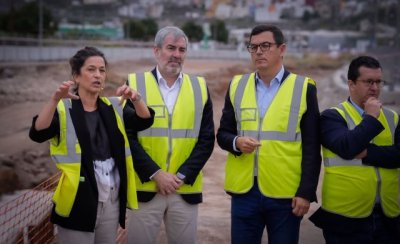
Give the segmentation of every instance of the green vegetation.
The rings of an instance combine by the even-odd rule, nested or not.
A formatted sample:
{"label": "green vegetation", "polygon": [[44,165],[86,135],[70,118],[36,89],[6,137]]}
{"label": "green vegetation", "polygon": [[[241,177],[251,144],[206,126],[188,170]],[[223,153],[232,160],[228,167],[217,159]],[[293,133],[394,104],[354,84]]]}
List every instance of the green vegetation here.
{"label": "green vegetation", "polygon": [[219,42],[227,43],[228,41],[229,33],[227,29],[226,30],[225,22],[221,20],[217,19],[216,19],[212,21],[210,26],[211,30],[211,39],[215,40]]}
{"label": "green vegetation", "polygon": [[134,19],[132,20],[128,20],[124,25],[125,33],[125,37],[126,37],[138,40],[147,41],[152,40],[157,32],[158,28],[158,24],[157,23],[154,19],[148,18],[149,19],[138,20]]}
{"label": "green vegetation", "polygon": [[201,26],[192,21],[188,21],[182,26],[182,30],[186,33],[190,41],[195,42],[201,41],[204,35],[203,30]]}
{"label": "green vegetation", "polygon": [[[15,35],[37,35],[39,32],[39,7],[36,1],[25,4],[19,9],[12,8],[9,12],[4,14],[0,14],[0,31],[8,34]],[[49,36],[53,35],[57,28],[57,24],[55,23],[51,14],[49,10],[44,7],[42,12],[43,20],[43,36]]]}

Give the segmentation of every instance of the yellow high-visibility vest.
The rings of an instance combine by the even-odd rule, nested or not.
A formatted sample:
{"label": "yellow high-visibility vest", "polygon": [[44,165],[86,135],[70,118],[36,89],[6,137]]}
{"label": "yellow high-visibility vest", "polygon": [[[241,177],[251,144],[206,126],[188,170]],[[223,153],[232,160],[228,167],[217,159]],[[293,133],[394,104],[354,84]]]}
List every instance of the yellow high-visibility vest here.
{"label": "yellow high-visibility vest", "polygon": [[[144,72],[146,73],[129,74],[129,83],[130,87],[138,91],[148,106],[152,108],[155,112],[154,124],[148,129],[138,132],[138,140],[146,152],[159,166],[164,171],[176,174],[179,168],[190,155],[198,140],[203,112],[204,107],[208,97],[206,83],[203,77],[196,77],[183,74],[181,87],[172,114],[170,115],[164,101],[157,82],[151,72]],[[178,193],[200,193],[202,190],[202,172],[200,172],[193,185],[184,184],[179,188]],[[137,175],[136,178],[136,184],[139,191],[157,192],[155,181],[151,181],[142,183]]]}
{"label": "yellow high-visibility vest", "polygon": [[[69,111],[72,105],[71,100],[69,99],[63,99],[58,103],[57,108],[60,124],[60,134],[59,138],[52,138],[50,144],[50,153],[53,159],[56,163],[57,168],[61,170],[62,173],[57,187],[53,196],[53,200],[55,204],[55,212],[59,215],[65,217],[69,216],[75,200],[79,185],[80,180],[81,158],[81,148],[77,138],[75,130]],[[118,127],[124,138],[125,144],[125,155],[127,175],[127,186],[128,190],[127,195],[127,208],[137,208],[138,204],[136,192],[133,163],[128,141],[123,122],[122,109],[118,104],[119,100],[117,97],[109,98],[102,97],[100,98],[105,104],[113,106]]]}
{"label": "yellow high-visibility vest", "polygon": [[250,74],[235,76],[232,81],[230,88],[230,97],[236,116],[238,132],[240,136],[250,136],[260,141],[261,145],[252,153],[244,153],[237,157],[229,152],[226,166],[225,185],[225,190],[234,193],[244,193],[249,191],[254,184],[253,180],[255,175],[257,175],[259,188],[263,195],[276,198],[292,198],[295,194],[299,186],[301,174],[302,146],[300,126],[300,121],[303,115],[306,111],[306,95],[308,83],[315,85],[314,80],[293,74],[290,74],[282,84],[279,89],[266,112],[263,118],[260,118],[256,97],[255,73]]}
{"label": "yellow high-visibility vest", "polygon": [[[399,169],[387,169],[376,167],[363,165],[360,159],[347,160],[343,159],[326,148],[323,149],[325,171],[322,192],[322,208],[330,212],[353,218],[367,217],[372,213],[377,195],[379,195],[381,205],[386,216],[393,217],[400,215],[399,194]],[[394,141],[394,134],[398,121],[398,116],[394,111],[384,108],[381,111],[378,119],[385,129],[373,139],[372,143],[380,146],[393,145]],[[335,108],[347,123],[349,130],[353,129],[362,121],[362,117],[350,102],[346,101]]]}

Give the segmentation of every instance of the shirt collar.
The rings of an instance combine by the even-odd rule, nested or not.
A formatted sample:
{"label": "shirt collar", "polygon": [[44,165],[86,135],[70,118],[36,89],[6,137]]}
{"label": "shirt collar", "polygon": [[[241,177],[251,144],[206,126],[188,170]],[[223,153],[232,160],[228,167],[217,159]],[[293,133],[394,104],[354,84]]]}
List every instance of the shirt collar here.
{"label": "shirt collar", "polygon": [[[276,80],[279,85],[283,82],[282,81],[284,74],[284,67],[282,66],[280,70],[272,80],[271,82],[274,82]],[[260,82],[258,81],[263,79],[260,79],[258,72],[256,72],[256,82]]]}
{"label": "shirt collar", "polygon": [[[162,84],[166,86],[167,88],[167,84],[165,79],[164,79],[159,71],[158,66],[156,68],[157,78],[158,80],[157,81],[159,85]],[[183,78],[183,76],[182,72],[180,72],[177,79],[176,78],[174,85],[173,85],[174,87],[176,83],[177,84],[180,85]]]}
{"label": "shirt collar", "polygon": [[361,116],[364,112],[364,109],[363,109],[356,104],[351,98],[350,96],[349,99],[350,102],[355,108],[359,113]]}

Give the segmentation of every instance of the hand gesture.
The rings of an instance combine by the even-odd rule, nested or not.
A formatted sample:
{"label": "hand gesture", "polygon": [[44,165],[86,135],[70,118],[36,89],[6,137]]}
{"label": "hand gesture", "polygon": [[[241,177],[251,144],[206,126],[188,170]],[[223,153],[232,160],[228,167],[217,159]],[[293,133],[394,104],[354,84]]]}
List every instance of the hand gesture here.
{"label": "hand gesture", "polygon": [[261,146],[261,143],[255,139],[250,137],[242,136],[244,137],[239,136],[241,137],[237,137],[236,142],[236,148],[240,150],[243,153],[251,153],[259,146]]}
{"label": "hand gesture", "polygon": [[128,86],[125,84],[118,88],[116,92],[117,96],[121,96],[120,105],[127,99],[129,99],[133,102],[140,100],[140,96],[138,92],[132,89]]}
{"label": "hand gesture", "polygon": [[382,106],[382,104],[377,98],[373,97],[369,97],[365,103],[364,104],[364,109],[365,113],[370,115],[376,118],[378,118],[380,113],[380,110]]}
{"label": "hand gesture", "polygon": [[71,86],[73,86],[75,82],[70,80],[69,81],[65,81],[59,86],[54,94],[53,93],[52,99],[57,102],[62,99],[64,98],[79,99],[79,96],[76,95],[71,93],[70,90]]}
{"label": "hand gesture", "polygon": [[72,94],[70,91],[71,86],[73,86],[75,82],[68,80],[70,81],[65,81],[60,85],[52,96],[50,100],[44,106],[39,114],[37,119],[35,123],[35,129],[37,130],[41,130],[49,127],[53,118],[57,105],[60,100],[64,98],[79,99],[79,96]]}

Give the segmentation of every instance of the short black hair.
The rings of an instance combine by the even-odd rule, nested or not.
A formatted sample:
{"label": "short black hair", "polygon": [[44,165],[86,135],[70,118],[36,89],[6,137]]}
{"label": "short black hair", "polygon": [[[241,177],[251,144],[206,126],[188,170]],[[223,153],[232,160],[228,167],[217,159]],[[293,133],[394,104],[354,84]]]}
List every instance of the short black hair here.
{"label": "short black hair", "polygon": [[369,56],[360,56],[352,60],[349,66],[348,73],[348,80],[352,80],[354,82],[357,80],[360,75],[359,68],[361,67],[365,67],[375,69],[382,69],[382,68],[378,60],[373,57]]}
{"label": "short black hair", "polygon": [[250,43],[252,36],[257,35],[264,32],[272,32],[273,36],[275,42],[278,46],[286,42],[285,38],[282,32],[278,27],[271,25],[261,24],[263,25],[258,25],[253,28],[250,34],[249,41]]}
{"label": "short black hair", "polygon": [[70,58],[69,62],[71,69],[71,73],[74,77],[74,75],[78,75],[80,74],[80,70],[83,65],[88,58],[94,56],[98,56],[102,57],[104,61],[106,66],[107,66],[107,61],[103,53],[96,48],[94,47],[85,47],[85,48],[78,50],[76,54]]}

